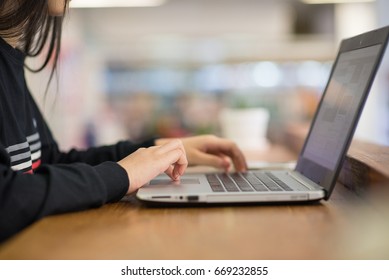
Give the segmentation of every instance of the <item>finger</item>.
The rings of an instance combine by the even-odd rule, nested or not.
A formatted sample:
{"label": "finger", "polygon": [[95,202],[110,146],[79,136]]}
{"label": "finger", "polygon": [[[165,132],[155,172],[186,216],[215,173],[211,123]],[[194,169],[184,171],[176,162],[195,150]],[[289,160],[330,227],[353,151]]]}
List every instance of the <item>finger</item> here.
{"label": "finger", "polygon": [[176,178],[173,174],[173,167],[171,164],[168,168],[167,170],[166,168],[165,174],[167,174],[172,180],[176,180]]}
{"label": "finger", "polygon": [[183,175],[188,165],[188,161],[185,153],[182,153],[179,158],[174,164],[174,166],[173,175],[177,177],[178,178]]}
{"label": "finger", "polygon": [[172,176],[177,179],[178,178],[182,175],[183,175],[188,165],[188,161],[186,155],[182,149],[178,148],[174,150],[170,151],[165,155],[169,165],[173,165]]}
{"label": "finger", "polygon": [[247,170],[248,169],[246,160],[244,155],[242,152],[235,143],[225,139],[222,139],[217,147],[218,151],[223,154],[230,157],[236,170],[242,172]]}
{"label": "finger", "polygon": [[176,139],[172,139],[172,140],[164,144],[159,147],[159,151],[162,153],[166,153],[173,150],[178,148],[182,150],[185,154],[185,150],[181,141],[182,140]]}
{"label": "finger", "polygon": [[180,179],[178,178],[181,177],[184,173],[187,167],[187,163],[185,164],[176,164],[178,163],[174,164],[173,175],[176,179]]}
{"label": "finger", "polygon": [[225,170],[228,171],[231,165],[230,159],[227,156],[221,155],[210,154],[202,152],[197,152],[198,163],[199,161],[203,165],[207,165],[212,166],[216,168],[220,168]]}
{"label": "finger", "polygon": [[242,152],[239,151],[237,154],[236,152],[232,158],[231,157],[234,166],[236,170],[240,172],[244,172],[247,171],[248,168],[247,163],[245,157]]}
{"label": "finger", "polygon": [[182,167],[178,165],[172,166],[174,165],[168,167],[168,168],[165,172],[171,179],[176,181],[180,179],[181,175],[183,175],[185,170],[186,169],[182,169]]}
{"label": "finger", "polygon": [[221,154],[218,155],[224,162],[225,160],[224,165],[224,169],[225,169],[224,171],[228,173],[229,171],[230,173],[231,167],[231,160],[228,156]]}

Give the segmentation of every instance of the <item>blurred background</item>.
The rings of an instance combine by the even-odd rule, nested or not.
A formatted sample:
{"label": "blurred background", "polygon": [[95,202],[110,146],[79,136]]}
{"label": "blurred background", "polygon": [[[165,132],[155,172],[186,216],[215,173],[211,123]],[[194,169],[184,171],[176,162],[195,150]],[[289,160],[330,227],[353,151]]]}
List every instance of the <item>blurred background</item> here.
{"label": "blurred background", "polygon": [[[50,69],[37,74],[26,73],[30,88],[41,108],[61,148],[66,149],[73,147],[82,148],[96,145],[113,143],[122,139],[137,141],[153,136],[176,137],[206,133],[224,135],[221,118],[226,108],[264,108],[268,113],[269,121],[266,125],[266,137],[274,142],[282,141],[283,129],[290,123],[308,123],[312,118],[329,73],[341,39],[389,24],[389,18],[384,11],[389,11],[389,0],[332,0],[122,0],[73,0],[65,21],[58,78],[53,81],[45,94]],[[357,130],[356,137],[389,146],[389,54],[386,53]],[[38,65],[40,61],[28,61],[30,65]]]}

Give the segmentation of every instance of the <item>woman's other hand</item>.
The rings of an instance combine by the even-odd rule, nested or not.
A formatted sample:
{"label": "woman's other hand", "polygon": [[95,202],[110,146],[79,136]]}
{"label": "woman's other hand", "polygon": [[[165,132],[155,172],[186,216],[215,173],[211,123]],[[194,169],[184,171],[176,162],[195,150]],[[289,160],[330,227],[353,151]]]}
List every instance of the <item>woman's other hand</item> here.
{"label": "woman's other hand", "polygon": [[[207,165],[223,169],[228,172],[231,168],[232,163],[236,171],[242,172],[247,171],[247,165],[246,160],[242,152],[234,142],[230,140],[214,136],[215,135],[202,135],[200,136],[195,136],[180,139],[184,146],[189,165]],[[159,145],[165,143],[170,140],[167,138],[156,139],[156,144]]]}

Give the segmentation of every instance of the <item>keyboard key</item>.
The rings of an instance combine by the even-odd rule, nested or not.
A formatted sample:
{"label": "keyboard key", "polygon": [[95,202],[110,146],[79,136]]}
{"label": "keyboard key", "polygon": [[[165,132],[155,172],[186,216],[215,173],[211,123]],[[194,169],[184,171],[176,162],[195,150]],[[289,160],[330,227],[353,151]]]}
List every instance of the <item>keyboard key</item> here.
{"label": "keyboard key", "polygon": [[238,192],[239,190],[238,188],[232,180],[228,175],[228,174],[223,173],[218,175],[219,178],[223,184],[223,185],[228,192]]}
{"label": "keyboard key", "polygon": [[215,192],[225,192],[225,191],[221,183],[215,174],[207,174],[206,177],[210,185],[212,190]]}
{"label": "keyboard key", "polygon": [[274,181],[282,188],[286,191],[291,191],[294,190],[287,185],[280,179],[275,175],[269,172],[267,172],[266,175],[268,176]]}
{"label": "keyboard key", "polygon": [[239,188],[241,191],[246,192],[252,192],[253,190],[249,183],[238,173],[234,173],[230,175],[233,180],[234,180],[236,184]]}
{"label": "keyboard key", "polygon": [[269,191],[268,190],[260,180],[251,173],[242,173],[242,175],[251,185],[256,191],[261,191],[261,192],[265,191]]}
{"label": "keyboard key", "polygon": [[270,191],[282,191],[284,190],[273,181],[264,173],[260,172],[254,172],[255,176],[262,181],[265,186],[269,188]]}

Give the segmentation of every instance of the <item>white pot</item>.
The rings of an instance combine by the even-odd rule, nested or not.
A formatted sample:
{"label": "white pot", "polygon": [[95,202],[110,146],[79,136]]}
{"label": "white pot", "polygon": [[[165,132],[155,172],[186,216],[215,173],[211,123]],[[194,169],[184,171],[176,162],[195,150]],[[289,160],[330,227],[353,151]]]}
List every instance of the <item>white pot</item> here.
{"label": "white pot", "polygon": [[220,123],[223,137],[230,139],[236,142],[239,147],[243,149],[256,149],[265,148],[269,145],[266,137],[270,115],[268,110],[264,108],[256,108],[238,109],[224,108],[220,114]]}

